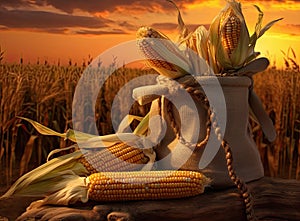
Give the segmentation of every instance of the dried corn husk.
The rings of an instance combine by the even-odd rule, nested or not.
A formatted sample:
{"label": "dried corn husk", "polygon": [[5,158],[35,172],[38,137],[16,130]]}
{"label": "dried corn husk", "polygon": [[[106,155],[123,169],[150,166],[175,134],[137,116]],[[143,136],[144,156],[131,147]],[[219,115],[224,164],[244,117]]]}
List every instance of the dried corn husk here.
{"label": "dried corn husk", "polygon": [[[86,202],[87,200],[85,192],[87,191],[85,186],[82,188],[85,181],[84,177],[88,176],[90,173],[82,163],[80,159],[83,157],[83,153],[78,150],[73,153],[54,158],[42,165],[19,178],[1,198],[6,198],[13,195],[28,196],[33,196],[37,197],[44,196],[48,196],[43,200],[33,205],[41,205],[47,203],[61,204],[66,205],[78,201]],[[31,123],[37,131],[44,135],[49,135],[61,137],[75,141],[81,141],[84,145],[85,149],[104,148],[108,147],[107,144],[113,145],[121,141],[126,141],[134,143],[147,132],[149,117],[148,115],[143,118],[128,117],[128,121],[129,125],[132,119],[141,119],[140,123],[133,133],[126,133],[114,134],[100,137],[70,130],[66,133],[59,133],[48,128],[32,120],[25,118],[21,118]],[[155,158],[155,154],[151,148],[149,149],[142,150],[149,160],[141,170],[151,170]],[[49,154],[49,158],[56,153],[73,147],[69,147],[64,149],[55,150]],[[147,139],[142,139],[149,148],[147,143]],[[139,147],[145,143],[138,143],[139,144],[135,145]],[[90,144],[92,146],[86,146]]]}

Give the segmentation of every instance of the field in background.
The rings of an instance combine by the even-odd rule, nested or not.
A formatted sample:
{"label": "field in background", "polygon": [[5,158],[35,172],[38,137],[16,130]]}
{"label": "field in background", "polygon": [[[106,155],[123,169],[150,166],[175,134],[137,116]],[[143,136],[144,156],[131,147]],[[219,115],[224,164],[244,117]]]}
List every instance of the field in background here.
{"label": "field in background", "polygon": [[300,101],[300,74],[299,69],[280,70],[270,69],[268,71],[258,74],[254,77],[254,89],[261,99],[270,117],[274,122],[277,133],[277,138],[275,142],[271,144],[266,141],[263,136],[261,130],[254,128],[254,133],[255,139],[263,160],[266,174],[273,177],[292,178],[300,179]]}
{"label": "field in background", "polygon": [[[68,128],[72,128],[72,100],[76,85],[85,68],[71,65],[64,67],[58,65],[54,66],[46,63],[37,65],[13,64],[0,64],[0,152],[1,184],[9,185],[15,178],[27,171],[45,162],[48,153],[55,148],[64,147],[71,144],[63,140],[53,137],[41,136],[28,124],[16,117],[23,116],[37,121],[48,127],[60,132],[65,132]],[[272,68],[263,73],[257,74],[254,78],[255,91],[261,98],[274,122],[278,135],[275,143],[271,144],[267,142],[258,126],[253,123],[254,137],[262,157],[266,175],[274,177],[279,177],[293,179],[300,179],[300,96],[300,75],[299,67],[282,70]],[[95,117],[85,119],[86,122],[96,122],[100,134],[114,133],[111,123],[110,111],[112,102],[119,89],[128,81],[138,76],[152,72],[148,70],[143,70],[120,68],[106,82],[99,95],[97,101]],[[138,115],[143,115],[149,107],[141,108],[134,104],[131,111]]]}

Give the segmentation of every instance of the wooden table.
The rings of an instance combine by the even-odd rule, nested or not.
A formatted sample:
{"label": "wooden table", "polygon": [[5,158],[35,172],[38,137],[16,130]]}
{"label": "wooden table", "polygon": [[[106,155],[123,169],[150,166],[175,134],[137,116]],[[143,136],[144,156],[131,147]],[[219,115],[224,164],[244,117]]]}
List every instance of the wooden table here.
{"label": "wooden table", "polygon": [[[26,220],[40,220],[43,216],[43,220],[58,220],[63,217],[68,219],[63,220],[91,220],[95,221],[99,220],[141,220],[145,221],[162,220],[176,220],[181,221],[185,220],[206,221],[245,220],[244,206],[237,189],[233,187],[228,189],[215,191],[208,189],[204,194],[194,197],[172,200],[143,201],[108,203],[102,203],[90,202],[87,204],[78,204],[72,207],[68,207],[46,206],[38,210],[31,210],[24,214],[19,220],[25,220],[25,216],[33,217],[40,213],[39,218]],[[259,220],[284,220],[293,221],[300,220],[300,181],[279,179],[265,177],[257,181],[247,184],[253,196],[255,214]],[[12,198],[0,201],[0,217],[6,217],[10,220],[14,220],[24,212],[26,208],[35,198]],[[0,219],[1,221],[6,219]]]}

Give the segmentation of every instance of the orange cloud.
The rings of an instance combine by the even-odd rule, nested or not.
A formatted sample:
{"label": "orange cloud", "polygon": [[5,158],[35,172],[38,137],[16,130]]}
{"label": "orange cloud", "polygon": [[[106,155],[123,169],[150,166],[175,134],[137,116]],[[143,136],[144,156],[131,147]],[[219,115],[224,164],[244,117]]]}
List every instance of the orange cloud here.
{"label": "orange cloud", "polygon": [[75,16],[67,14],[60,14],[51,12],[41,11],[12,10],[0,9],[0,25],[5,26],[9,28],[35,28],[39,29],[48,28],[76,27],[80,27],[82,26],[92,28],[100,28],[107,27],[112,21],[102,18],[97,17]]}

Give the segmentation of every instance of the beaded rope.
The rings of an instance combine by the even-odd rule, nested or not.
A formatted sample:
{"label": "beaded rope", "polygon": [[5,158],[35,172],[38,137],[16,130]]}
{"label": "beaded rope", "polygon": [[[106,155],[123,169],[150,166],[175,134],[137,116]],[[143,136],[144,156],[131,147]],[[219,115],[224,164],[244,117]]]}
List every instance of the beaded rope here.
{"label": "beaded rope", "polygon": [[[210,106],[207,98],[203,90],[199,84],[192,76],[186,75],[186,76],[176,79],[187,92],[194,98],[202,103],[207,110],[208,114],[208,118],[206,123],[207,129],[207,134],[205,139],[199,143],[191,143],[187,141],[181,136],[179,127],[176,123],[175,118],[173,114],[173,104],[167,100],[167,113],[170,119],[170,124],[174,131],[178,140],[183,144],[190,148],[200,148],[205,147],[208,141],[211,128],[212,127],[225,153],[225,157],[229,176],[239,190],[240,194],[243,199],[247,220],[252,221],[257,220],[254,213],[253,204],[253,199],[247,187],[246,183],[239,178],[236,174],[235,170],[233,167],[233,156],[231,148],[227,141],[222,138],[220,127],[219,127],[216,114]],[[158,79],[158,83],[166,84],[166,80]]]}

